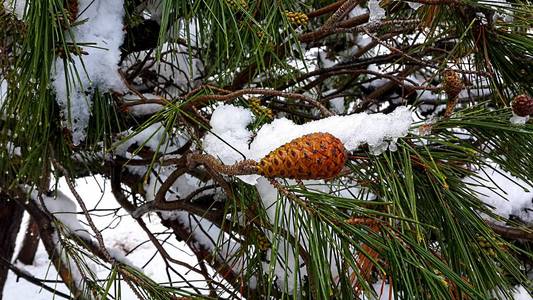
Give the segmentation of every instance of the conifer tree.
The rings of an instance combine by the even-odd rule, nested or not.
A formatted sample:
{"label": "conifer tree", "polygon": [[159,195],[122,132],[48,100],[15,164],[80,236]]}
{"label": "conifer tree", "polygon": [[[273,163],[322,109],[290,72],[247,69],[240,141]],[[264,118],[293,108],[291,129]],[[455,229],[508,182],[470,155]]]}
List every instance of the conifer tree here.
{"label": "conifer tree", "polygon": [[[0,8],[0,225],[0,236],[6,236],[0,251],[0,288],[8,271],[58,297],[84,299],[162,299],[530,299],[533,286],[533,155],[533,122],[533,3],[528,0],[275,0],[25,0],[4,0]],[[31,217],[34,234],[26,237],[40,240],[67,293],[23,269],[14,259],[15,235],[21,230],[22,211]],[[143,247],[154,252],[142,262],[128,256]],[[131,235],[121,236],[113,230],[121,223],[129,224]],[[89,191],[81,187],[86,180],[95,181],[103,188]],[[156,258],[163,262],[155,273],[145,271]]]}

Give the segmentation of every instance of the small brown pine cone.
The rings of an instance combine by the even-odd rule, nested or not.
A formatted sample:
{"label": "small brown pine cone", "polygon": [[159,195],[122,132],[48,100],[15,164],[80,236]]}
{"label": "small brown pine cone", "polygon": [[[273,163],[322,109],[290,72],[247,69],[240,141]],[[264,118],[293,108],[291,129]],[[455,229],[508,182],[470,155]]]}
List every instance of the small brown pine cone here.
{"label": "small brown pine cone", "polygon": [[68,0],[66,4],[66,7],[68,11],[68,18],[70,23],[74,23],[78,15],[79,8],[78,4],[78,0]]}
{"label": "small brown pine cone", "polygon": [[447,70],[443,72],[443,86],[444,90],[450,99],[456,97],[464,88],[464,84],[459,75],[459,74],[454,71],[450,70]]}
{"label": "small brown pine cone", "polygon": [[258,173],[270,178],[279,177],[297,179],[329,179],[338,175],[346,162],[347,156],[344,146],[339,139],[328,133],[312,133],[293,140],[279,147],[260,160],[258,166]]}
{"label": "small brown pine cone", "polygon": [[512,110],[514,114],[521,117],[525,117],[533,114],[533,98],[527,95],[523,94],[521,95],[515,96],[512,102],[511,103]]}

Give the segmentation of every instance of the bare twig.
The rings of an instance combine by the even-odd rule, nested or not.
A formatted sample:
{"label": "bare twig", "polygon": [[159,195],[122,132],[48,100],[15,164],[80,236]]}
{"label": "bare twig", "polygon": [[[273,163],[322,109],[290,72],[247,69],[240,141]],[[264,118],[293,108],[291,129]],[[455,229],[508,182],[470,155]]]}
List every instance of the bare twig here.
{"label": "bare twig", "polygon": [[267,89],[253,88],[246,88],[248,89],[243,89],[224,95],[205,95],[196,97],[192,99],[186,104],[184,104],[187,109],[192,105],[196,105],[203,104],[208,101],[214,100],[217,101],[230,101],[241,96],[246,95],[259,95],[274,96],[297,99],[307,102],[313,105],[321,111],[324,116],[330,116],[335,115],[330,111],[318,101],[304,95],[296,93],[278,91],[278,90]]}
{"label": "bare twig", "polygon": [[72,299],[70,295],[68,295],[49,286],[43,283],[45,280],[37,278],[33,276],[28,272],[17,267],[6,260],[2,257],[0,257],[0,263],[10,269],[17,277],[22,278],[35,285],[40,287],[56,296],[58,296],[67,299]]}
{"label": "bare twig", "polygon": [[101,249],[103,254],[109,262],[114,262],[115,259],[110,255],[105,245],[103,237],[100,231],[96,226],[93,221],[91,216],[83,200],[77,191],[72,180],[68,171],[56,160],[52,158],[53,166],[64,174],[66,182],[70,190],[74,196],[81,208],[86,218],[89,225],[93,231]]}

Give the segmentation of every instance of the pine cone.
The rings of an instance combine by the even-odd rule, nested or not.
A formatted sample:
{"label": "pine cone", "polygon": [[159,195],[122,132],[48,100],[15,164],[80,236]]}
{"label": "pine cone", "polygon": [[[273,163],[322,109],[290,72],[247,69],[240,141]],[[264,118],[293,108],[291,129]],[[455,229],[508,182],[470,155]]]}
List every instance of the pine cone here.
{"label": "pine cone", "polygon": [[343,167],[347,158],[346,152],[342,143],[339,139],[328,133],[312,133],[295,139],[290,142],[279,147],[260,160],[258,167],[258,173],[267,177],[280,177],[298,179],[329,179],[339,174]]}
{"label": "pine cone", "polygon": [[459,74],[454,71],[450,70],[447,70],[443,72],[443,84],[444,90],[450,99],[455,97],[464,89],[464,85],[463,82],[460,77]]}
{"label": "pine cone", "polygon": [[533,98],[527,95],[523,94],[515,97],[511,103],[512,110],[514,114],[521,117],[525,117],[533,114]]}
{"label": "pine cone", "polygon": [[296,25],[303,25],[307,24],[309,20],[308,17],[305,13],[301,12],[294,12],[286,11],[285,14],[289,22],[290,23]]}

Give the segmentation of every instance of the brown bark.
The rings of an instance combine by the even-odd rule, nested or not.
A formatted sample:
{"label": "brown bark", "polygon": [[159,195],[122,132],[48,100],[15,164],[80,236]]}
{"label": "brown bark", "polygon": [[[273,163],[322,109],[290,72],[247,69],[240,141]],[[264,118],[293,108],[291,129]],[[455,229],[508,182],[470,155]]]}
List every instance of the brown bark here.
{"label": "brown bark", "polygon": [[34,260],[35,256],[39,243],[40,238],[39,237],[39,230],[38,225],[33,218],[31,218],[26,231],[22,246],[17,256],[17,260],[27,265],[32,265]]}
{"label": "brown bark", "polygon": [[[16,237],[19,230],[23,215],[24,210],[15,201],[11,201],[5,197],[0,195],[0,257],[6,261],[11,261],[15,247]],[[0,300],[2,297],[3,290],[9,270],[9,268],[4,265],[0,265]]]}

